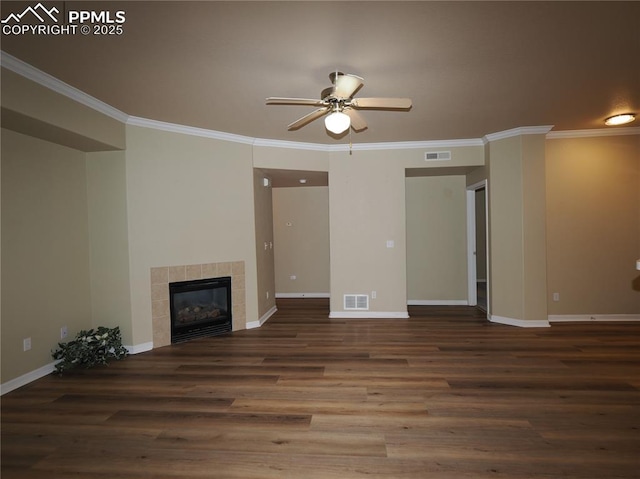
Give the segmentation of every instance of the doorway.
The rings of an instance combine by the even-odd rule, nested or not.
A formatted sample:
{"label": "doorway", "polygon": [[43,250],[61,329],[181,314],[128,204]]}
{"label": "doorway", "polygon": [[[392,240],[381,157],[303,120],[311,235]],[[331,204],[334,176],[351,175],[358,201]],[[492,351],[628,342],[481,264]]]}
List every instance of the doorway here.
{"label": "doorway", "polygon": [[468,287],[469,305],[476,306],[489,314],[489,289],[488,244],[488,220],[487,181],[484,180],[473,185],[467,187],[468,264]]}

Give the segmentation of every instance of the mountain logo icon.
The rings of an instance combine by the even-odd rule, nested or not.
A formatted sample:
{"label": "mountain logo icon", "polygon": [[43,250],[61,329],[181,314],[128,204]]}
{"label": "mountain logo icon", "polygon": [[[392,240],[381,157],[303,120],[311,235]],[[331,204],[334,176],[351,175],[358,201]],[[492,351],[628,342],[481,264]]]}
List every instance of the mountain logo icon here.
{"label": "mountain logo icon", "polygon": [[41,4],[43,3],[39,3],[34,7],[28,6],[23,12],[18,14],[14,13],[9,14],[6,18],[1,20],[0,23],[6,24],[12,21],[16,23],[21,23],[24,17],[30,14],[36,18],[40,23],[44,23],[48,18],[57,23],[59,19],[53,14],[58,14],[59,10],[55,7],[48,9]]}

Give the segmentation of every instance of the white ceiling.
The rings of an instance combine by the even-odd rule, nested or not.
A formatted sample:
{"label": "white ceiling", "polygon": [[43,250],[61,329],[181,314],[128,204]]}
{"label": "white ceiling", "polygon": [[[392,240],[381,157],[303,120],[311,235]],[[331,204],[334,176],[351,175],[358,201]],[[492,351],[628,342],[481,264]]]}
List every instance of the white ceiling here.
{"label": "white ceiling", "polygon": [[[330,85],[328,74],[336,69],[364,77],[366,83],[357,96],[396,96],[413,98],[411,111],[363,111],[370,128],[351,137],[354,143],[467,139],[523,126],[555,125],[555,130],[604,128],[603,118],[624,111],[640,112],[640,2],[297,2],[188,2],[67,2],[46,2],[61,9],[118,10],[125,11],[124,35],[2,36],[2,50],[133,116],[260,138],[329,144],[348,143],[348,136],[332,137],[319,119],[297,131],[287,132],[286,125],[311,111],[311,107],[264,105],[266,96],[319,97],[321,90]],[[36,2],[1,2],[2,18]]]}

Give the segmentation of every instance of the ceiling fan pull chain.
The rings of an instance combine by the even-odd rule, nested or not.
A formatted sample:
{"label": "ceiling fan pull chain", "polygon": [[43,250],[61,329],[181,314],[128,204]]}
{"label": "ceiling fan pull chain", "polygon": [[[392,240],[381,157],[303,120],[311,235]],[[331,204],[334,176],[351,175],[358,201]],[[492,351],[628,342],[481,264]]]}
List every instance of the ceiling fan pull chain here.
{"label": "ceiling fan pull chain", "polygon": [[349,132],[349,153],[351,157],[352,155],[352,130],[350,127]]}

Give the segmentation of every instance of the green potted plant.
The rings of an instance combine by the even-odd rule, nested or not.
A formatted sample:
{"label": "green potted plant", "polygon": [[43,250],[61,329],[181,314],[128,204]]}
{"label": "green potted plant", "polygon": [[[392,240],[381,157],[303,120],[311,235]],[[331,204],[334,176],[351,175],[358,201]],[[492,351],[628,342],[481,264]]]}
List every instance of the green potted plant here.
{"label": "green potted plant", "polygon": [[78,367],[88,368],[98,364],[106,365],[110,359],[120,360],[128,355],[128,351],[122,344],[121,335],[119,327],[112,328],[102,327],[98,327],[97,329],[83,330],[78,333],[74,339],[66,343],[58,343],[59,349],[52,352],[53,359],[59,360],[55,366],[57,373],[61,374],[66,370]]}

